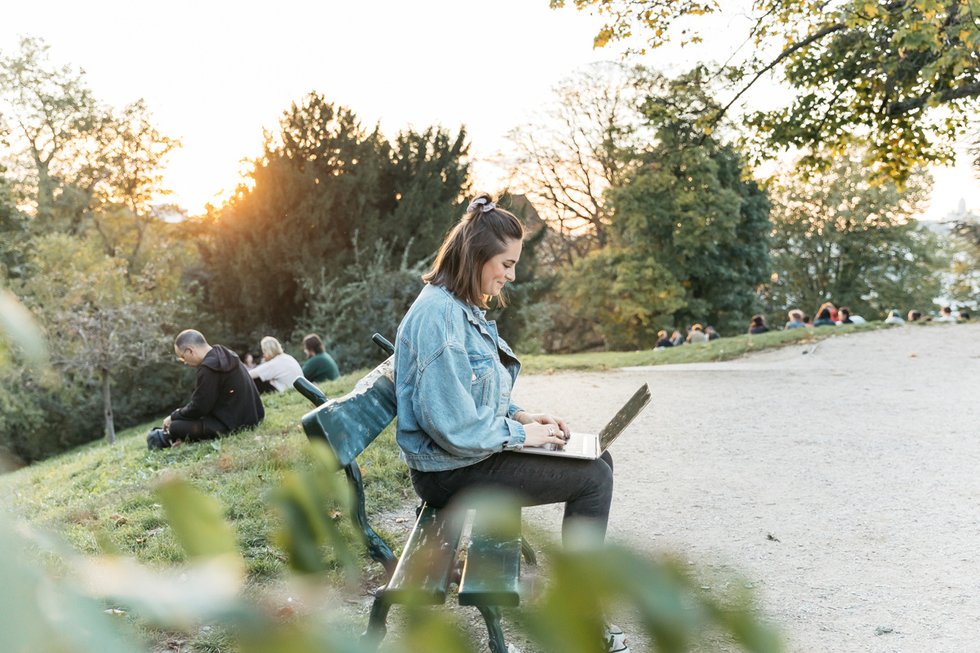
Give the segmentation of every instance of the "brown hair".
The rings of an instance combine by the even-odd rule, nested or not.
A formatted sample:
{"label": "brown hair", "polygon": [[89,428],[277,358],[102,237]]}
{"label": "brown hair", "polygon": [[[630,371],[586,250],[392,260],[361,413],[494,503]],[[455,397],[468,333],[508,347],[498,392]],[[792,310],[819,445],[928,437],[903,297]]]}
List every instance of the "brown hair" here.
{"label": "brown hair", "polygon": [[[461,300],[483,308],[487,308],[487,298],[482,294],[481,281],[483,267],[492,258],[505,250],[509,240],[523,240],[524,228],[520,221],[510,212],[496,207],[490,195],[483,192],[471,202],[466,213],[447,235],[439,249],[431,271],[421,277],[427,283],[443,286]],[[502,292],[498,297],[499,306],[507,305]]]}
{"label": "brown hair", "polygon": [[315,334],[309,334],[302,340],[303,347],[314,354],[324,353],[324,347],[321,339]]}

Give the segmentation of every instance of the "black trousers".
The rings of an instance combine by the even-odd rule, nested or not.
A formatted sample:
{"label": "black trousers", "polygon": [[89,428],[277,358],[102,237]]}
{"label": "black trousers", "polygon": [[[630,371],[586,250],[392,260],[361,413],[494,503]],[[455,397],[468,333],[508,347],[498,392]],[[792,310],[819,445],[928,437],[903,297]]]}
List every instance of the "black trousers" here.
{"label": "black trousers", "polygon": [[544,456],[504,451],[473,465],[452,470],[433,472],[410,471],[414,488],[420,497],[434,507],[440,508],[450,503],[454,496],[463,490],[484,489],[500,489],[517,493],[519,502],[526,506],[556,503],[564,503],[565,507],[562,529],[564,542],[568,541],[570,526],[574,527],[576,520],[587,520],[600,536],[604,538],[608,522],[613,486],[613,461],[607,450],[598,461]]}
{"label": "black trousers", "polygon": [[168,437],[171,442],[178,440],[193,441],[216,438],[228,432],[227,428],[219,421],[211,417],[205,417],[200,419],[172,419]]}
{"label": "black trousers", "polygon": [[265,381],[258,378],[253,378],[254,383],[259,393],[260,394],[273,393],[277,392],[277,388],[270,383],[272,382]]}

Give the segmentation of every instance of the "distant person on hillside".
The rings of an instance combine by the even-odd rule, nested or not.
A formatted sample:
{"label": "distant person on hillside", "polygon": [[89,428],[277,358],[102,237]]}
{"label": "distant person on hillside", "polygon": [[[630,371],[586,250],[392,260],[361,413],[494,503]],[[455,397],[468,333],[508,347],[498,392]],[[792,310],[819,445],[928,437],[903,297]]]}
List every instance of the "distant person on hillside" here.
{"label": "distant person on hillside", "polygon": [[934,320],[937,322],[956,322],[956,318],[953,316],[951,307],[945,306],[941,308],[939,317]]}
{"label": "distant person on hillside", "polygon": [[829,319],[835,323],[839,320],[838,310],[832,302],[828,301],[822,304],[818,309],[816,313],[818,321],[820,319],[820,315],[825,309],[829,311]]}
{"label": "distant person on hillside", "polygon": [[825,307],[821,310],[813,324],[814,327],[829,326],[836,326],[836,322],[832,319],[830,309]]}
{"label": "distant person on hillside", "polygon": [[841,307],[838,311],[838,315],[839,319],[838,324],[861,324],[866,323],[866,320],[862,317],[851,312],[850,308],[846,307]]}
{"label": "distant person on hillside", "polygon": [[282,346],[276,338],[267,335],[261,339],[261,347],[263,354],[263,362],[248,372],[260,393],[283,392],[291,387],[294,380],[303,375],[302,369],[294,357],[284,352]]}
{"label": "distant person on hillside", "polygon": [[798,309],[793,309],[788,312],[789,321],[785,325],[785,329],[805,328],[806,326],[803,320],[804,316],[802,312]]}
{"label": "distant person on hillside", "polygon": [[175,338],[174,351],[179,361],[197,370],[196,385],[189,402],[164,419],[162,428],[153,428],[147,438],[148,449],[165,448],[178,441],[191,441],[214,438],[260,423],[264,417],[264,409],[257,391],[244,366],[235,353],[221,345],[210,346],[200,331],[184,330]]}
{"label": "distant person on hillside", "polygon": [[668,348],[673,346],[673,342],[668,338],[666,330],[659,330],[657,336],[658,338],[653,348]]}
{"label": "distant person on hillside", "polygon": [[759,334],[767,332],[770,330],[765,321],[765,317],[760,314],[752,316],[748,331],[749,334]]}
{"label": "distant person on hillside", "polygon": [[888,315],[883,322],[886,324],[894,324],[898,325],[905,324],[905,320],[901,318],[897,309],[892,309],[894,310],[890,310]]}
{"label": "distant person on hillside", "polygon": [[708,338],[709,342],[717,339],[721,337],[717,330],[711,325],[705,326],[705,333]]}
{"label": "distant person on hillside", "polygon": [[695,323],[690,329],[686,341],[691,344],[704,343],[708,342],[708,338],[704,331],[703,326],[699,323]]}
{"label": "distant person on hillside", "polygon": [[913,309],[908,312],[907,317],[908,322],[914,322],[919,321],[922,317],[922,313],[917,310]]}
{"label": "distant person on hillside", "polygon": [[964,310],[960,310],[958,314],[958,321],[960,321],[965,322],[970,320],[970,314],[966,311]]}
{"label": "distant person on hillside", "polygon": [[302,366],[303,375],[312,382],[318,382],[337,379],[340,375],[338,367],[333,358],[325,352],[323,342],[317,334],[308,334],[303,341],[303,348],[307,359]]}
{"label": "distant person on hillside", "polygon": [[813,327],[812,319],[810,315],[804,314],[802,320],[804,327],[810,328]]}
{"label": "distant person on hillside", "polygon": [[245,367],[250,370],[257,366],[251,353],[245,353],[244,357],[242,357],[242,361]]}
{"label": "distant person on hillside", "polygon": [[674,346],[681,345],[685,343],[684,337],[679,330],[674,330],[670,336],[670,340]]}

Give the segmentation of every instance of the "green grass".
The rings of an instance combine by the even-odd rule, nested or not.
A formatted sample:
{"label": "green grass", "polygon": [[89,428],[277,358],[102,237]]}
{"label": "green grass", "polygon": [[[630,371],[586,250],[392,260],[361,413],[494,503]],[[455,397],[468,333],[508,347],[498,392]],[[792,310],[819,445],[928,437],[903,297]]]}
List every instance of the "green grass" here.
{"label": "green grass", "polygon": [[754,352],[801,343],[811,343],[837,335],[891,327],[878,321],[857,325],[774,331],[756,335],[743,334],[738,336],[721,338],[709,343],[682,346],[658,350],[652,349],[622,352],[595,352],[564,355],[532,355],[522,357],[523,371],[529,373],[545,373],[569,370],[589,370],[598,371],[626,367],[672,364],[696,363],[729,360]]}
{"label": "green grass", "polygon": [[[258,428],[223,438],[157,451],[146,451],[145,434],[154,422],[122,431],[114,446],[98,441],[0,478],[0,493],[6,496],[3,503],[35,524],[60,534],[74,548],[85,553],[115,551],[130,555],[150,565],[170,565],[185,559],[153,493],[154,485],[168,474],[178,474],[223,504],[226,517],[234,526],[253,580],[280,575],[284,567],[284,556],[274,542],[279,521],[269,498],[284,470],[309,467],[308,447],[299,420],[312,406],[296,392],[265,397],[266,419]],[[361,459],[369,506],[378,511],[402,506],[413,494],[394,442],[393,431],[390,427]],[[321,386],[328,396],[338,396],[350,390],[363,373],[355,373]]]}

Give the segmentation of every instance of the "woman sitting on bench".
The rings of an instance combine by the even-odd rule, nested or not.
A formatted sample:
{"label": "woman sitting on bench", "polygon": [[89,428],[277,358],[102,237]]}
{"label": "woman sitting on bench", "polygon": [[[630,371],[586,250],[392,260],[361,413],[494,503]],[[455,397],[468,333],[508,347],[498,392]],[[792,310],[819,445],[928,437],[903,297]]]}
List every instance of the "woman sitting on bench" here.
{"label": "woman sitting on bench", "polygon": [[[515,279],[515,269],[522,252],[523,226],[513,214],[497,207],[488,194],[482,194],[471,202],[466,213],[442,242],[431,271],[422,277],[426,284],[398,327],[394,356],[398,443],[409,466],[413,486],[421,498],[435,508],[446,506],[457,493],[477,487],[516,491],[523,505],[565,503],[562,536],[567,544],[575,522],[586,523],[600,543],[605,536],[613,489],[613,463],[608,451],[595,461],[521,454],[523,446],[562,445],[570,434],[564,421],[548,414],[532,414],[512,403],[511,392],[521,364],[484,313],[493,298],[504,307],[503,287]],[[608,651],[628,652],[621,629],[607,627]]]}

